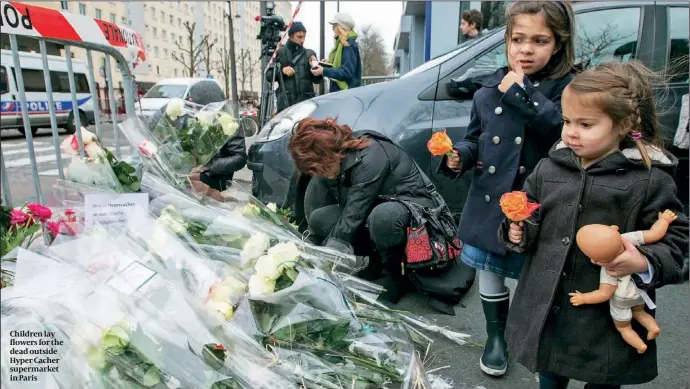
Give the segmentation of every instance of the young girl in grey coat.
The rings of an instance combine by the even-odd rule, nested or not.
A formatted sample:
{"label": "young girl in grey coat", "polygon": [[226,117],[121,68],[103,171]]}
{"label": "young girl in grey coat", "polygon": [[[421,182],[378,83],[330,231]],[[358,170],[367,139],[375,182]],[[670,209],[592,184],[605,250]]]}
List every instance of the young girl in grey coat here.
{"label": "young girl in grey coat", "polygon": [[[601,65],[577,76],[564,90],[562,101],[564,123],[560,141],[527,179],[524,188],[529,200],[541,204],[532,223],[504,221],[499,231],[499,238],[508,250],[528,254],[508,317],[506,336],[511,356],[532,371],[540,372],[540,389],[566,389],[570,378],[587,382],[586,389],[611,388],[648,382],[657,377],[656,345],[654,340],[647,341],[648,348],[643,354],[623,341],[610,315],[608,303],[574,306],[570,301],[570,293],[593,291],[599,288],[601,267],[591,262],[575,244],[575,235],[582,226],[590,224],[616,225],[622,233],[650,229],[662,211],[669,210],[678,216],[660,241],[638,247],[628,243],[622,255],[604,265],[609,276],[620,277],[631,275],[637,287],[654,299],[654,289],[680,281],[684,254],[688,245],[688,221],[677,198],[672,174],[677,162],[675,157],[660,147],[660,135],[649,71],[637,62],[625,64],[613,63]],[[633,329],[644,339],[648,339],[645,328],[633,320]]]}

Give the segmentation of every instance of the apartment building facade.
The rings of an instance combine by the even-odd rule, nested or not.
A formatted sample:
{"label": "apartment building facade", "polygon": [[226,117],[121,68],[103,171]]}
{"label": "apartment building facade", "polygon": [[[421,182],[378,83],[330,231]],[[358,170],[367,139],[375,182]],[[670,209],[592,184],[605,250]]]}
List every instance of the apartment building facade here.
{"label": "apartment building facade", "polygon": [[[146,46],[148,61],[134,70],[135,79],[139,90],[145,90],[163,78],[176,77],[207,77],[217,79],[224,88],[226,84],[223,58],[227,55],[229,46],[229,29],[228,12],[233,18],[233,26],[238,88],[242,96],[258,95],[261,87],[260,70],[260,41],[256,39],[260,25],[254,18],[260,14],[260,3],[256,1],[175,1],[144,2],[130,1],[25,1],[25,3],[48,8],[59,9],[131,27],[140,33]],[[208,62],[205,51],[194,65],[190,64],[189,54],[206,35],[212,43]],[[105,86],[105,56],[99,53],[92,54],[96,81],[101,87]],[[292,14],[292,4],[288,1],[276,1],[276,12],[288,22]],[[73,48],[74,58],[86,61],[86,50]],[[49,54],[64,55],[63,48],[50,45]],[[34,48],[30,42],[19,49],[38,52],[38,44]],[[113,75],[116,88],[121,85],[122,79],[117,71]],[[2,49],[9,49],[9,41],[3,38]],[[116,63],[112,59],[111,66],[115,70]],[[194,26],[192,32],[187,26]]]}

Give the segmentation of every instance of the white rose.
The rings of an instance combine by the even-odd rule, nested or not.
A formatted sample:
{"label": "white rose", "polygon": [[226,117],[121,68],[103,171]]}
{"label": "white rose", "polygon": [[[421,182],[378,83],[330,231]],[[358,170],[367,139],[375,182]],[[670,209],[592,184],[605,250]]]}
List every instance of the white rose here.
{"label": "white rose", "polygon": [[175,98],[170,100],[166,107],[166,115],[173,121],[184,114],[184,103],[183,99]]}
{"label": "white rose", "polygon": [[267,235],[260,233],[251,236],[249,240],[245,244],[240,254],[241,259],[242,263],[246,263],[251,260],[260,257],[269,247],[270,243],[270,239]]}
{"label": "white rose", "polygon": [[233,315],[233,306],[228,303],[223,301],[215,300],[211,300],[206,303],[207,308],[211,310],[218,311],[228,320],[232,319]]}
{"label": "white rose", "polygon": [[226,277],[221,283],[222,286],[229,288],[230,292],[230,296],[239,296],[243,295],[246,291],[247,286],[246,283],[240,281],[233,277]]}
{"label": "white rose", "polygon": [[187,227],[186,223],[184,223],[184,219],[178,214],[176,209],[170,205],[162,211],[160,216],[156,221],[170,228],[175,234],[180,234],[186,231]]}
{"label": "white rose", "polygon": [[277,205],[274,203],[270,203],[266,205],[266,206],[269,210],[275,213],[276,211],[277,213]]}
{"label": "white rose", "polygon": [[219,284],[214,286],[209,296],[209,300],[228,301],[233,297],[245,295],[244,294],[246,290],[246,285],[243,283],[234,279],[230,280],[226,279]]}
{"label": "white rose", "polygon": [[202,127],[207,128],[213,124],[215,119],[215,115],[213,112],[209,111],[201,111],[196,114],[196,118],[199,123]]}
{"label": "white rose", "polygon": [[257,205],[249,203],[250,204],[245,205],[242,210],[242,214],[245,216],[250,216],[259,215],[261,210],[260,209]]}
{"label": "white rose", "polygon": [[222,113],[218,118],[218,122],[219,122],[225,134],[230,137],[234,136],[239,126],[236,120],[230,115],[226,113]]}
{"label": "white rose", "polygon": [[258,275],[262,276],[268,279],[275,280],[282,275],[282,268],[280,259],[269,255],[265,255],[260,257],[255,265],[255,269]]}
{"label": "white rose", "polygon": [[92,159],[102,158],[105,157],[105,153],[103,149],[96,142],[92,142],[84,147],[85,152],[88,157]]}
{"label": "white rose", "polygon": [[299,250],[294,242],[288,242],[286,243],[280,243],[268,249],[268,255],[278,259],[280,264],[281,264],[281,268],[289,268],[294,267],[299,256]]}
{"label": "white rose", "polygon": [[81,131],[82,141],[85,147],[92,143],[97,142],[98,138],[95,134],[87,130],[83,127],[81,127]]}
{"label": "white rose", "polygon": [[264,295],[269,294],[274,292],[275,288],[275,281],[262,276],[257,274],[253,274],[250,278],[248,285],[250,295],[256,296],[257,295]]}

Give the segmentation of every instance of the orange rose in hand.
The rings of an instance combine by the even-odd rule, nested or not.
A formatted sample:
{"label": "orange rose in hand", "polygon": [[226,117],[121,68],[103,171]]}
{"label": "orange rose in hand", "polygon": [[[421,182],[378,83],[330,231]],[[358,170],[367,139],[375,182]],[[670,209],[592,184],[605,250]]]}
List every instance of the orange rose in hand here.
{"label": "orange rose in hand", "polygon": [[433,134],[431,138],[427,144],[428,150],[435,156],[452,155],[453,145],[451,140],[446,133],[446,129]]}
{"label": "orange rose in hand", "polygon": [[523,221],[529,218],[535,210],[539,208],[540,204],[528,202],[526,192],[514,191],[512,192],[503,194],[500,200],[500,205],[503,212],[509,220],[516,222]]}

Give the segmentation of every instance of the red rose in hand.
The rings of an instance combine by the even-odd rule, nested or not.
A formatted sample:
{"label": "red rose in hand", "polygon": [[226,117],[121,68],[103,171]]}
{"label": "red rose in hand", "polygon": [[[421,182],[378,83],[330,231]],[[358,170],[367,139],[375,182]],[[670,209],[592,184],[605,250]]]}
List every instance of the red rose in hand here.
{"label": "red rose in hand", "polygon": [[503,194],[500,200],[500,205],[503,212],[508,219],[515,222],[523,221],[530,217],[534,211],[540,207],[540,204],[528,202],[526,192],[514,191],[512,192]]}

